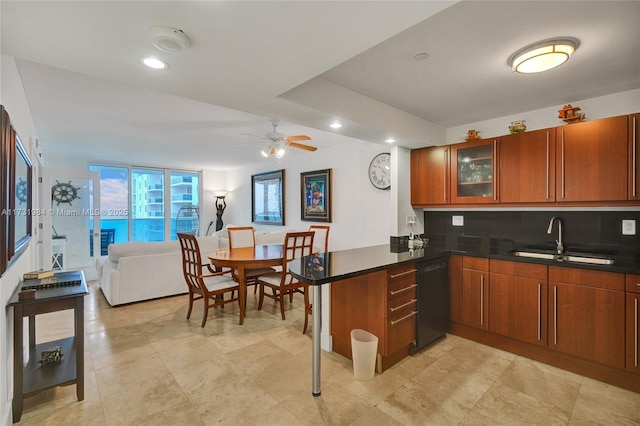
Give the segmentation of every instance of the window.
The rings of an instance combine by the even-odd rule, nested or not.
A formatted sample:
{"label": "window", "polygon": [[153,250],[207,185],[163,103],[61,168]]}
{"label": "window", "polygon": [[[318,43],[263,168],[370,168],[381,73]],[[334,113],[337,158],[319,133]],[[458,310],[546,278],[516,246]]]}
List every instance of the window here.
{"label": "window", "polygon": [[115,229],[115,242],[138,241],[162,241],[166,239],[177,240],[176,231],[183,232],[188,228],[187,232],[197,233],[199,229],[199,217],[200,173],[136,167],[97,165],[91,165],[88,170],[100,172],[100,200],[102,213],[101,220],[101,229]]}

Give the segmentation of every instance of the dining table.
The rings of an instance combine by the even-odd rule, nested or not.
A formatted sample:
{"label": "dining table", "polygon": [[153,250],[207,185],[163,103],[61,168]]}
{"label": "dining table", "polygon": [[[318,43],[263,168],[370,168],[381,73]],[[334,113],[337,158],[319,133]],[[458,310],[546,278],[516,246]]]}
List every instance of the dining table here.
{"label": "dining table", "polygon": [[238,280],[239,290],[239,305],[240,309],[239,324],[242,325],[245,317],[247,292],[246,271],[253,268],[262,268],[282,265],[284,244],[271,244],[269,245],[260,245],[237,248],[227,248],[219,249],[207,255],[211,264],[216,267],[223,268],[230,268],[234,269]]}

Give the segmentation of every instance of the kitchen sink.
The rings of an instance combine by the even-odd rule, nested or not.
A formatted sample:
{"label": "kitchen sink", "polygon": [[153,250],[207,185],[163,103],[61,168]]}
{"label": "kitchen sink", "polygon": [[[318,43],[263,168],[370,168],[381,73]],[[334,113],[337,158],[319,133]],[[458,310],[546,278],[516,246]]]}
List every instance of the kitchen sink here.
{"label": "kitchen sink", "polygon": [[522,250],[518,250],[511,252],[514,256],[551,260],[555,260],[559,262],[570,262],[601,265],[610,265],[614,263],[614,259],[596,254],[590,254],[573,252],[569,252],[561,254],[560,255],[550,250],[528,250],[524,249]]}

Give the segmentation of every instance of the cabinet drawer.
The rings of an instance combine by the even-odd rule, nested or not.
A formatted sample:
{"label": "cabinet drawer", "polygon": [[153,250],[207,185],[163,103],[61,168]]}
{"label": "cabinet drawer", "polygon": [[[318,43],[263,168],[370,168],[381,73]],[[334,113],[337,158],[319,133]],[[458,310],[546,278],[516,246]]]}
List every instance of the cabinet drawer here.
{"label": "cabinet drawer", "polygon": [[488,272],[489,268],[489,259],[485,258],[480,258],[464,256],[463,259],[463,269],[468,269],[480,271]]}
{"label": "cabinet drawer", "polygon": [[403,349],[406,350],[411,343],[415,341],[416,319],[416,309],[409,311],[399,318],[387,321],[386,334],[386,352],[382,355],[389,355]]}
{"label": "cabinet drawer", "polygon": [[417,311],[417,299],[414,294],[395,299],[391,302],[388,303],[387,312],[387,317],[390,321],[394,321],[400,319],[405,315],[413,311]]}
{"label": "cabinet drawer", "polygon": [[492,274],[495,273],[535,279],[547,281],[547,266],[543,265],[518,262],[507,261],[491,259],[490,262],[490,270]]}
{"label": "cabinet drawer", "polygon": [[625,275],[620,273],[604,272],[600,271],[550,266],[548,278],[549,282],[560,282],[592,287],[614,290],[624,291],[625,287]]}
{"label": "cabinet drawer", "polygon": [[627,274],[626,277],[626,291],[634,293],[640,293],[640,275],[635,275]]}

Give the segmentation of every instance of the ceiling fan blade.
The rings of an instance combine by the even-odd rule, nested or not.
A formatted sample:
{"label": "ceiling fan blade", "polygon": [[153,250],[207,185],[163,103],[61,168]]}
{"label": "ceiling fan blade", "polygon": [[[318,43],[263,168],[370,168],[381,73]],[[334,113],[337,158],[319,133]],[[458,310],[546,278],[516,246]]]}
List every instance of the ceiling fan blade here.
{"label": "ceiling fan blade", "polygon": [[309,151],[313,151],[312,152],[317,150],[317,147],[312,146],[303,144],[296,143],[294,142],[290,142],[288,145],[294,148],[297,148]]}
{"label": "ceiling fan blade", "polygon": [[294,136],[289,136],[284,139],[290,142],[293,142],[303,140],[310,140],[312,139],[308,136],[304,135],[296,135]]}

